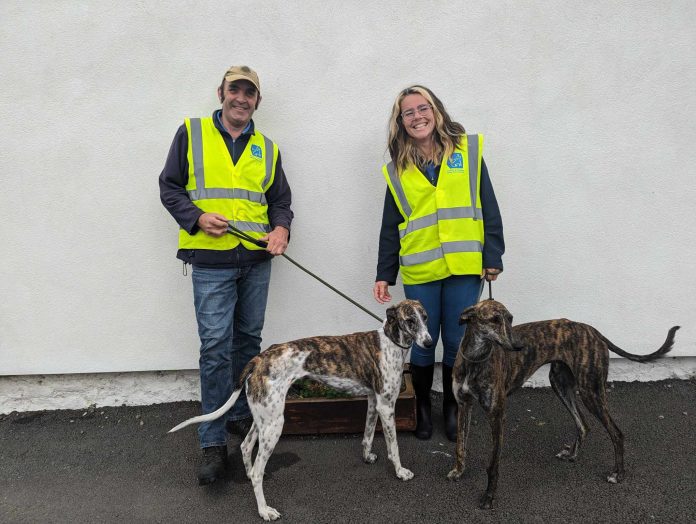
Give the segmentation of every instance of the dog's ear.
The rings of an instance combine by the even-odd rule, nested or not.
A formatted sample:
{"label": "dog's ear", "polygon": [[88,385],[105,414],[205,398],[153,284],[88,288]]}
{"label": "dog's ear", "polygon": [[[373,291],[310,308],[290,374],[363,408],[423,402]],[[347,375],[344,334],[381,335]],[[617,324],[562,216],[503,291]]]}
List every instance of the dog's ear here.
{"label": "dog's ear", "polygon": [[396,312],[397,310],[396,306],[391,306],[386,310],[387,316],[387,322],[390,323],[394,322],[397,318],[397,314]]}
{"label": "dog's ear", "polygon": [[476,318],[476,310],[475,305],[467,308],[460,314],[459,321],[459,325],[472,321]]}

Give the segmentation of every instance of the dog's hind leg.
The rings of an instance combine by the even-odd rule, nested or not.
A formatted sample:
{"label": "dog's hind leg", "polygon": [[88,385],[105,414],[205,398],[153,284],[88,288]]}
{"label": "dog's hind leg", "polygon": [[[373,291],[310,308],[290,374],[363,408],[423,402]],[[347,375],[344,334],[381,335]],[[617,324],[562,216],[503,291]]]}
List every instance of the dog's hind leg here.
{"label": "dog's hind leg", "polygon": [[622,433],[611,417],[608,408],[606,393],[604,386],[605,376],[591,380],[590,384],[582,384],[580,390],[581,396],[586,407],[603,424],[611,439],[614,448],[615,462],[615,467],[613,472],[607,477],[607,481],[611,483],[617,483],[622,481],[625,474],[623,458],[624,454],[624,439]]}
{"label": "dog's hind leg", "polygon": [[376,402],[376,398],[374,393],[370,392],[367,397],[368,408],[367,406],[366,424],[362,443],[363,449],[363,462],[370,464],[376,463],[377,455],[371,452],[377,419]]}
{"label": "dog's hind leg", "polygon": [[252,455],[253,449],[258,439],[259,432],[256,423],[253,421],[251,428],[240,446],[243,461],[247,477],[251,480],[252,464]]}
{"label": "dog's hind leg", "polygon": [[569,367],[565,364],[561,362],[552,362],[549,377],[552,388],[560,400],[570,413],[574,420],[577,432],[576,439],[573,444],[566,444],[560,452],[556,454],[556,457],[563,460],[575,461],[579,450],[589,430],[589,427],[582,414],[578,409],[576,401],[575,388],[575,379]]}
{"label": "dog's hind leg", "polygon": [[258,511],[259,514],[265,521],[276,520],[281,516],[279,512],[266,504],[262,483],[266,465],[281,435],[284,419],[282,411],[274,415],[268,414],[273,418],[263,419],[269,421],[259,428],[259,441],[257,454],[251,472],[251,480],[256,498]]}
{"label": "dog's hind leg", "polygon": [[381,421],[383,431],[387,445],[388,453],[388,457],[394,465],[397,477],[403,480],[409,480],[413,478],[413,473],[409,470],[401,465],[396,435],[395,421],[394,414],[396,399],[396,395],[387,400],[380,395],[376,395],[376,409]]}

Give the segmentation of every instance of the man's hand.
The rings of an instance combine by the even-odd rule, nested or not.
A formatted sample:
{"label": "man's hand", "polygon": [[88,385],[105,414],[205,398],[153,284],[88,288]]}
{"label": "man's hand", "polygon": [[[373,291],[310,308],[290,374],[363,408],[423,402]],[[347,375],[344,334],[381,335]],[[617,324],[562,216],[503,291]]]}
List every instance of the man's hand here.
{"label": "man's hand", "polygon": [[288,246],[289,231],[284,227],[280,226],[276,226],[269,234],[260,239],[260,241],[267,242],[266,250],[271,254],[275,256],[283,254]]}
{"label": "man's hand", "polygon": [[220,237],[227,233],[228,221],[223,215],[216,213],[203,213],[198,219],[197,223],[201,230],[208,235],[214,237]]}
{"label": "man's hand", "polygon": [[488,281],[495,281],[500,273],[501,273],[501,270],[496,268],[484,268],[481,275],[481,278],[484,278]]}
{"label": "man's hand", "polygon": [[385,281],[376,281],[373,288],[373,294],[375,299],[381,304],[391,301],[391,296],[388,290],[388,283]]}

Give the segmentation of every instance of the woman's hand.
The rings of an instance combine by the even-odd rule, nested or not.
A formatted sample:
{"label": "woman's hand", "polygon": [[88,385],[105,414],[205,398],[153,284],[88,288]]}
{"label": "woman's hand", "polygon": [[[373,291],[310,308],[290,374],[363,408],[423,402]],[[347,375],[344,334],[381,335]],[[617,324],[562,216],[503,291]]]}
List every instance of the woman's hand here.
{"label": "woman's hand", "polygon": [[377,302],[381,304],[391,301],[391,296],[388,290],[389,284],[385,281],[377,281],[374,285],[373,290],[373,294]]}
{"label": "woman's hand", "polygon": [[484,268],[481,275],[481,278],[484,278],[488,281],[495,281],[500,273],[501,273],[501,270],[496,268]]}

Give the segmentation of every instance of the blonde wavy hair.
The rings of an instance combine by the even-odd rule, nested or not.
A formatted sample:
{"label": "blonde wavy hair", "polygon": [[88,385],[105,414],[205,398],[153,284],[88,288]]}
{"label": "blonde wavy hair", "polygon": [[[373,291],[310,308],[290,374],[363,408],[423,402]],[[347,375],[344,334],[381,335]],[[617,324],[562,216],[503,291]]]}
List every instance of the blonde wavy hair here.
{"label": "blonde wavy hair", "polygon": [[[422,85],[413,85],[401,91],[394,102],[389,123],[388,149],[399,175],[411,164],[421,167],[429,161],[439,165],[443,158],[448,158],[454,151],[461,139],[466,133],[464,126],[457,122],[452,121],[441,102],[432,91]],[[405,129],[401,113],[401,104],[404,98],[412,94],[420,94],[426,99],[432,108],[435,120],[435,129],[433,135],[432,158],[425,158]]]}

